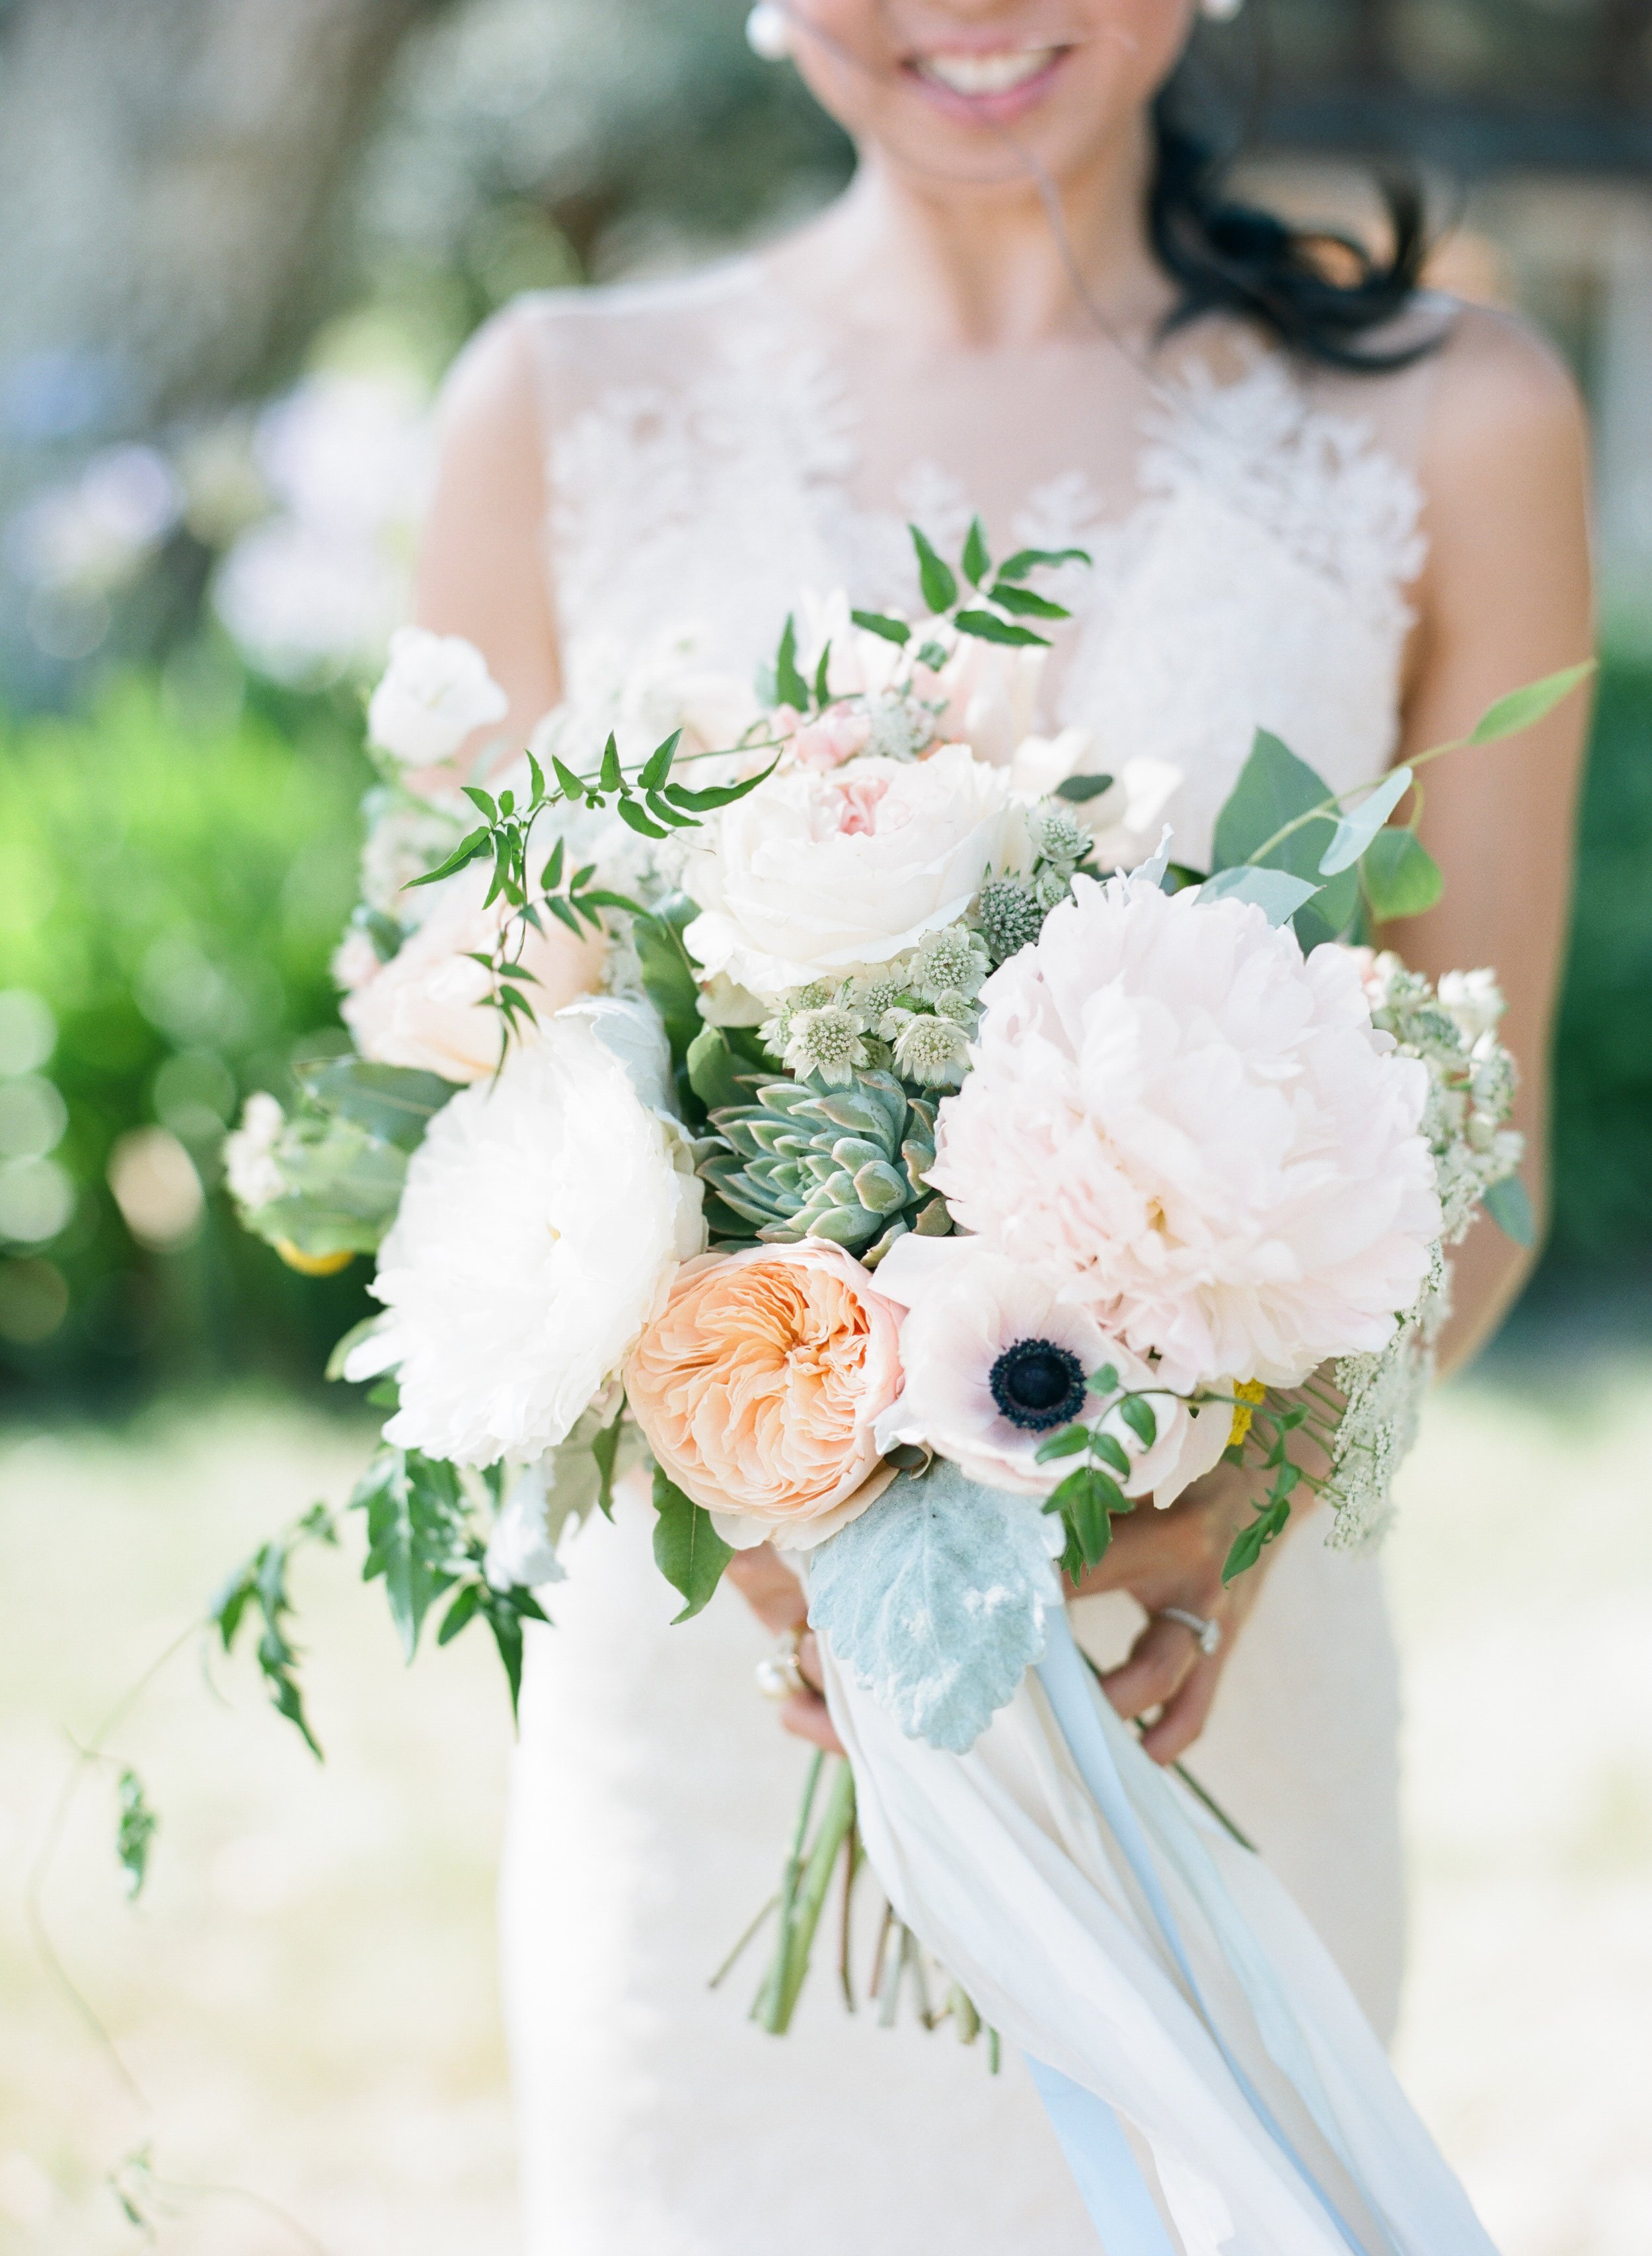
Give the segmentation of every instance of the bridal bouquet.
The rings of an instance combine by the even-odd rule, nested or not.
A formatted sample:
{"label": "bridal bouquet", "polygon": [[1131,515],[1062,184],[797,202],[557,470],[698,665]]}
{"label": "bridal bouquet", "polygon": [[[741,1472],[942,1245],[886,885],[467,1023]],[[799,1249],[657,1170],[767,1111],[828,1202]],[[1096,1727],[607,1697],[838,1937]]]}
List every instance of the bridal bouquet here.
{"label": "bridal bouquet", "polygon": [[[448,763],[505,702],[469,645],[406,631],[369,713],[383,778],[371,805],[364,899],[336,963],[354,1050],[300,1068],[296,1110],[256,1097],[227,1155],[244,1220],[302,1267],[376,1251],[378,1314],[341,1343],[333,1365],[391,1413],[357,1499],[410,1658],[434,1605],[442,1641],[485,1619],[517,1685],[523,1624],[563,1572],[562,1540],[632,1463],[652,1463],[655,1560],[693,1616],[738,1548],[770,1540],[801,1562],[838,1724],[857,1760],[811,1852],[794,1856],[763,2018],[783,2027],[858,1791],[886,1845],[872,1863],[910,1925],[923,1916],[890,1794],[898,1742],[932,1766],[972,1751],[1056,1653],[1063,1583],[1100,1561],[1119,1514],[1166,1505],[1224,1458],[1254,1468],[1256,1505],[1226,1568],[1242,1574],[1316,1487],[1339,1544],[1379,1533],[1447,1303],[1445,1253],[1484,1205],[1515,1235],[1528,1230],[1494,976],[1477,969],[1430,984],[1367,943],[1376,927],[1432,905],[1441,881],[1413,828],[1390,825],[1421,761],[1341,794],[1262,732],[1220,816],[1209,869],[1189,866],[1160,820],[1180,778],[1149,759],[1106,771],[1086,733],[1034,733],[1043,624],[1065,614],[1031,583],[1069,557],[1027,551],[994,565],[978,523],[955,568],[914,532],[926,616],[914,622],[829,601],[800,609],[757,689],[707,670],[685,637],[640,653],[604,701],[564,708],[460,788]],[[224,1641],[251,1607],[276,1700],[299,1717],[279,1557],[256,1562],[223,1600]],[[1505,698],[1467,742],[1528,726],[1583,670]]]}

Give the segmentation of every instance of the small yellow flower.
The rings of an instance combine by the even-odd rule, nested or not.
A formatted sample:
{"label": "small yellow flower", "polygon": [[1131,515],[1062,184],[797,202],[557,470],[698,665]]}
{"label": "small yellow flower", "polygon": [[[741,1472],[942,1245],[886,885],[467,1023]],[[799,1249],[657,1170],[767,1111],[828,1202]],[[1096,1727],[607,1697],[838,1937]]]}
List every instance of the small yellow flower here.
{"label": "small yellow flower", "polygon": [[1265,1399],[1267,1389],[1261,1381],[1235,1383],[1233,1392],[1238,1399],[1233,1413],[1227,1444],[1229,1448],[1236,1447],[1244,1440],[1252,1425],[1254,1407]]}

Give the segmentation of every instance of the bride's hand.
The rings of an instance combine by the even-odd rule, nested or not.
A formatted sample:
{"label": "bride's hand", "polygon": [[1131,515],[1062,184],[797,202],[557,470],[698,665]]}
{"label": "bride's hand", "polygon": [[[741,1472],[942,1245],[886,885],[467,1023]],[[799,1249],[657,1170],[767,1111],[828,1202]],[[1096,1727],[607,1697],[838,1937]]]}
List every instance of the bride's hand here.
{"label": "bride's hand", "polygon": [[[806,1622],[807,1602],[801,1584],[768,1544],[737,1552],[725,1569],[726,1577],[735,1584],[762,1623],[777,1636]],[[779,1709],[780,1720],[784,1729],[834,1754],[844,1752],[832,1725],[824,1699],[817,1690],[808,1690],[791,1696]],[[815,1633],[805,1629],[797,1648],[798,1667],[808,1685],[819,1685],[821,1679],[820,1656]]]}
{"label": "bride's hand", "polygon": [[[1264,1551],[1259,1562],[1224,1590],[1221,1572],[1236,1533],[1254,1516],[1254,1474],[1223,1463],[1162,1512],[1144,1500],[1131,1513],[1114,1519],[1111,1545],[1102,1562],[1077,1585],[1077,1596],[1123,1589],[1137,1600],[1149,1617],[1124,1661],[1102,1677],[1103,1688],[1116,1711],[1126,1719],[1160,1710],[1141,1738],[1145,1751],[1160,1764],[1172,1763],[1193,1744],[1204,1726],[1223,1671],[1277,1547]],[[1214,1654],[1204,1654],[1194,1632],[1183,1624],[1163,1618],[1161,1609],[1173,1606],[1219,1624],[1223,1637]]]}

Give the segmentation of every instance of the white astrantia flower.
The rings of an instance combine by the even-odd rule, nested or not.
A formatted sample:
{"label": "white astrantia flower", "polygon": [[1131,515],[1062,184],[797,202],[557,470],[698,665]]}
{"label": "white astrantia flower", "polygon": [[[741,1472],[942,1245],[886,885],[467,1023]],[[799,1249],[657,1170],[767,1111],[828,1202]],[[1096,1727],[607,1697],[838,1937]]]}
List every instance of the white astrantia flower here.
{"label": "white astrantia flower", "polygon": [[481,651],[461,636],[441,636],[417,626],[406,626],[392,636],[388,667],[372,694],[368,709],[368,741],[399,765],[413,769],[437,765],[451,758],[472,731],[504,718],[509,707],[505,691],[491,679]]}
{"label": "white astrantia flower", "polygon": [[1220,1401],[1196,1410],[1154,1386],[1154,1371],[1084,1308],[1063,1298],[1061,1274],[1019,1265],[973,1237],[927,1237],[910,1233],[898,1239],[879,1265],[878,1290],[908,1310],[901,1327],[902,1392],[879,1420],[874,1438],[886,1451],[903,1443],[928,1447],[981,1484],[1023,1495],[1047,1497],[1073,1468],[1072,1458],[1039,1464],[1037,1449],[1051,1433],[1079,1419],[1094,1421],[1103,1405],[1086,1383],[1110,1364],[1121,1387],[1147,1394],[1157,1422],[1155,1440],[1148,1449],[1114,1409],[1100,1423],[1132,1461],[1132,1471],[1119,1478],[1126,1492],[1166,1505],[1219,1460],[1232,1423],[1231,1406]]}
{"label": "white astrantia flower", "polygon": [[267,1092],[257,1091],[247,1097],[239,1126],[223,1139],[222,1156],[228,1186],[236,1202],[247,1212],[254,1212],[286,1195],[287,1186],[274,1152],[286,1124],[285,1111],[278,1100]]}
{"label": "white astrantia flower", "polygon": [[778,772],[745,798],[710,817],[702,830],[684,832],[684,885],[702,909],[684,934],[685,945],[711,978],[721,973],[765,998],[821,978],[883,965],[915,948],[927,934],[959,920],[1000,852],[1008,822],[1008,793],[1002,778],[960,744],[949,743],[919,763],[861,758],[830,772],[794,768]]}
{"label": "white astrantia flower", "polygon": [[1140,879],[1080,878],[1034,942],[987,982],[971,1073],[938,1111],[936,1160],[927,1174],[959,1224],[1018,1261],[1061,1271],[1068,1291],[1183,1392],[1234,1375],[1294,1385],[1328,1357],[1382,1349],[1420,1290],[1442,1222],[1430,1153],[1418,1132],[1430,1086],[1425,1070],[1373,1031],[1357,968],[1345,950],[1321,948],[1304,962],[1295,937],[1249,905],[1164,893]]}
{"label": "white astrantia flower", "polygon": [[391,1442],[472,1466],[533,1460],[564,1439],[662,1301],[679,1264],[703,1245],[700,1184],[681,1129],[638,1092],[634,1073],[653,1099],[664,1095],[669,1070],[662,1032],[643,1007],[604,999],[547,1018],[535,1043],[513,1052],[496,1082],[462,1091],[437,1114],[410,1165],[399,1216],[381,1250],[373,1291],[387,1312],[346,1364],[347,1377],[397,1369],[400,1406],[385,1430]]}

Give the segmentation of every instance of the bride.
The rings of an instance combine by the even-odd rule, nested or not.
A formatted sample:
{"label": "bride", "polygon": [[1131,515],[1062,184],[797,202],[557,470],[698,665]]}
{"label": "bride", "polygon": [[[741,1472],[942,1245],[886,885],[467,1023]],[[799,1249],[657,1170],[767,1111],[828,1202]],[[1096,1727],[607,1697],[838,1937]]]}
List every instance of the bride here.
{"label": "bride", "polygon": [[[1227,202],[1186,108],[1193,0],[801,0],[754,11],[753,44],[798,69],[859,149],[854,185],[820,220],[693,278],[523,300],[487,327],[453,373],[420,583],[422,622],[473,639],[511,696],[513,734],[561,700],[598,710],[618,658],[675,620],[707,667],[753,667],[801,590],[846,587],[859,605],[916,609],[906,520],[953,549],[977,510],[992,543],[1088,550],[1060,591],[1073,610],[1040,685],[1041,729],[1078,728],[1195,864],[1257,725],[1271,728],[1338,787],[1465,728],[1495,695],[1582,656],[1591,631],[1578,403],[1553,356],[1513,321],[1418,293],[1416,229],[1400,213],[1392,263],[1364,262]],[[505,1978],[533,2256],[839,2256],[849,2249],[1058,2256],[1097,2245],[1022,2068],[988,2076],[980,2048],[850,2014],[818,1971],[790,2039],[777,2043],[744,2017],[746,1967],[714,1992],[708,1980],[773,1886],[801,1759],[752,1687],[770,1634],[801,1618],[801,1593],[773,1554],[742,1554],[740,1583],[692,1625],[674,1629],[639,1504],[579,1539],[529,1665],[503,1897]],[[1396,1809],[1397,1679],[1377,1565],[1326,1547],[1312,1514],[1230,1591],[1218,1572],[1246,1499],[1224,1468],[1166,1514],[1135,1513],[1072,1605],[1075,1627],[1158,1760],[1185,1756],[1297,1896],[1385,2036],[1397,2009],[1403,1912]],[[1542,1188],[1545,1059],[1564,924],[1580,723],[1575,701],[1522,737],[1434,769],[1422,832],[1447,876],[1445,901],[1403,935],[1421,969],[1494,963],[1507,988],[1535,1197]],[[1457,1259],[1450,1361],[1486,1336],[1521,1280],[1522,1258],[1482,1227]],[[824,1706],[804,1690],[780,1717],[793,1734],[831,1744]],[[1221,1626],[1210,1653],[1182,1616]]]}

